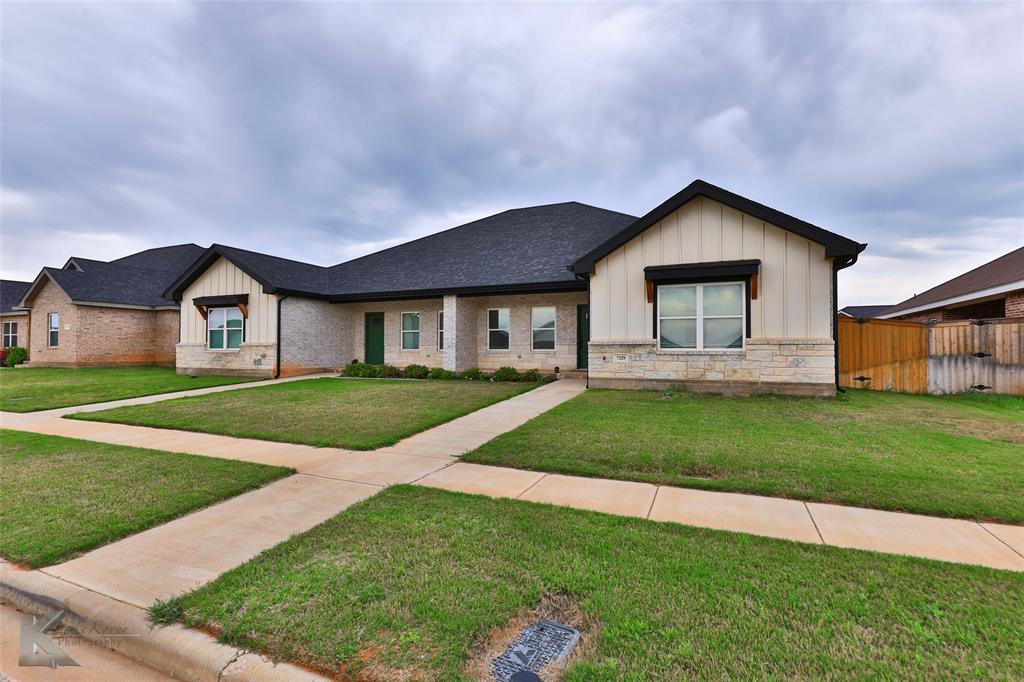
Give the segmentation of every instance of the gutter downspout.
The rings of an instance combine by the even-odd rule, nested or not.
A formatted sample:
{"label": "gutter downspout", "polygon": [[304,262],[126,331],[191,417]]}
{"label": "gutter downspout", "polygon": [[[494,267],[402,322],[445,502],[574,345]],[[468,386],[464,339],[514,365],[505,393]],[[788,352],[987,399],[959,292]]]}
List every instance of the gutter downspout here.
{"label": "gutter downspout", "polygon": [[276,357],[274,379],[280,378],[281,370],[281,310],[283,301],[287,299],[288,295],[278,295],[276,310],[277,324]]}
{"label": "gutter downspout", "polygon": [[[859,252],[841,261],[833,260],[832,277],[832,291],[833,309],[832,334],[834,345],[834,380],[837,393],[845,393],[847,390],[839,385],[839,357],[838,334],[839,323],[838,316],[838,271],[854,265],[857,261],[859,256]],[[868,245],[861,245],[861,251]]]}

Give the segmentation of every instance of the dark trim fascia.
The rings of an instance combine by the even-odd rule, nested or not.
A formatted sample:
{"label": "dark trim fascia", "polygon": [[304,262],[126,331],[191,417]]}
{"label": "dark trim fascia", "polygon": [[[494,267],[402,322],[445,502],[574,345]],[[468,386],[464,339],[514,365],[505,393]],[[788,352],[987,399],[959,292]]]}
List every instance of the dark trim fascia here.
{"label": "dark trim fascia", "polygon": [[180,302],[185,289],[197,280],[219,257],[223,257],[241,270],[247,275],[259,283],[263,288],[265,294],[277,293],[268,280],[244,265],[237,262],[222,250],[218,244],[213,244],[163,292],[161,297]]}
{"label": "dark trim fascia", "polygon": [[455,287],[431,289],[382,292],[369,292],[361,294],[351,294],[330,296],[329,300],[334,303],[378,302],[394,300],[412,300],[442,297],[446,295],[477,296],[491,296],[536,293],[556,293],[588,290],[588,282],[584,279],[558,282],[494,285],[466,287]]}
{"label": "dark trim fascia", "polygon": [[845,389],[840,386],[839,373],[839,355],[838,332],[839,325],[838,286],[838,271],[854,265],[858,259],[859,252],[850,257],[843,259],[834,259],[832,265],[832,291],[833,309],[832,332],[834,351],[834,378],[836,391],[840,393],[845,393]]}
{"label": "dark trim fascia", "polygon": [[198,306],[214,307],[223,306],[233,306],[239,304],[248,304],[249,294],[229,294],[231,295],[208,296],[193,298],[192,303]]}
{"label": "dark trim fascia", "polygon": [[593,273],[596,262],[668,216],[676,210],[699,196],[703,196],[825,246],[827,257],[856,256],[867,246],[844,237],[701,180],[696,180],[685,188],[639,219],[592,250],[569,266],[569,270],[575,273]]}
{"label": "dark trim fascia", "polygon": [[757,259],[744,260],[708,262],[670,265],[650,266],[644,268],[645,280],[656,282],[676,281],[680,282],[689,280],[698,281],[707,278],[738,277],[749,277],[758,273],[761,261]]}

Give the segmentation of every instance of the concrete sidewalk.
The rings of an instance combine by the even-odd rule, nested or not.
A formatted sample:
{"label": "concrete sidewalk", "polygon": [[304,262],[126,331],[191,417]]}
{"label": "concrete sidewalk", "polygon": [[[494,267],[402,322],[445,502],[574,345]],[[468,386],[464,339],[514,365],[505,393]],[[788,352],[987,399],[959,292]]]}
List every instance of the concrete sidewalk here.
{"label": "concrete sidewalk", "polygon": [[740,532],[795,541],[900,554],[1024,572],[1024,526],[993,524],[758,496],[662,486],[633,482],[550,474],[459,462],[424,477],[418,484],[454,491],[517,499],[703,527]]}
{"label": "concrete sidewalk", "polygon": [[456,457],[585,390],[585,382],[564,380],[537,388],[421,433],[388,448],[372,451],[350,451],[136,426],[64,419],[58,416],[29,419],[3,412],[2,427],[110,443],[287,466],[300,473],[97,549],[64,563],[40,569],[43,573],[125,603],[145,608],[155,601],[188,591],[247,561],[260,552],[314,526],[393,483],[411,483],[456,461]]}

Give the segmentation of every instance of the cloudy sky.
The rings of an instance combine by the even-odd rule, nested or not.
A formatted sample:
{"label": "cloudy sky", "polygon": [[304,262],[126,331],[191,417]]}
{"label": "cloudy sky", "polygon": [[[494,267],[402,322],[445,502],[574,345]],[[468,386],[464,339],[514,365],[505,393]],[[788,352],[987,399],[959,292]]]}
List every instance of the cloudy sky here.
{"label": "cloudy sky", "polygon": [[870,245],[859,263],[841,279],[841,304],[893,303],[1024,243],[1024,7],[1023,3],[923,4],[509,4],[85,3],[2,3],[1,276],[30,280],[42,265],[61,265],[69,255],[108,259],[160,244],[215,241],[322,264],[334,263],[507,208],[572,200],[641,215],[697,176]]}

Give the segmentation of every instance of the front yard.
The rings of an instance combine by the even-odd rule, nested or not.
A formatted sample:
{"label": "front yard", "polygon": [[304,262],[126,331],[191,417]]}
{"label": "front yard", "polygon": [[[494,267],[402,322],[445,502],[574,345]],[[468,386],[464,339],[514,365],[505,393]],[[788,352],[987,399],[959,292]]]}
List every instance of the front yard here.
{"label": "front yard", "polygon": [[538,384],[479,381],[431,381],[322,378],[253,388],[75,415],[79,419],[169,428],[275,441],[362,450],[373,449],[393,444],[403,438],[535,388]]}
{"label": "front yard", "polygon": [[61,368],[16,368],[0,370],[0,410],[15,412],[28,412],[94,403],[250,381],[249,377],[209,376],[192,377],[177,375],[173,368],[153,366],[67,369]]}
{"label": "front yard", "polygon": [[713,678],[1012,679],[1024,677],[1024,622],[1019,617],[1024,600],[1024,574],[776,540],[508,500],[497,500],[409,486],[394,486],[270,550],[198,590],[154,607],[154,618],[215,630],[222,640],[349,679],[480,680],[490,660],[513,639],[516,626],[547,617],[580,628],[584,636],[565,679],[577,681]]}
{"label": "front yard", "polygon": [[543,471],[773,496],[955,517],[1024,524],[1024,398],[1008,396],[922,396],[854,390],[834,401],[763,396],[738,398],[592,389],[466,455],[465,461]]}
{"label": "front yard", "polygon": [[8,560],[34,567],[56,564],[83,552],[259,486],[290,473],[290,469],[222,459],[135,448],[2,429],[0,433],[0,554]]}

